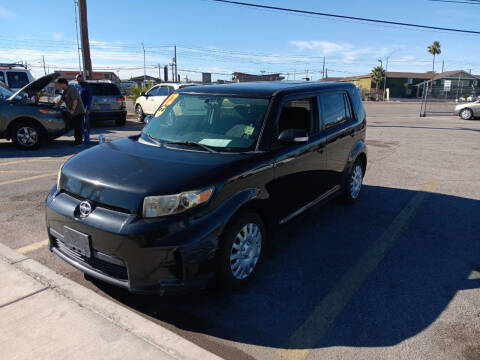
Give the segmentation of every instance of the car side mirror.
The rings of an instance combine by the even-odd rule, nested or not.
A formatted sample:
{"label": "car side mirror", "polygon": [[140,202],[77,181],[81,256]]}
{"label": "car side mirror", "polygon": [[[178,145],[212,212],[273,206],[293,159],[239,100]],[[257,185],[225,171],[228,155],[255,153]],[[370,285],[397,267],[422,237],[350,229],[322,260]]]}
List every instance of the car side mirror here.
{"label": "car side mirror", "polygon": [[282,143],[305,143],[309,141],[309,136],[307,131],[300,129],[286,129],[281,132],[278,138],[278,141]]}
{"label": "car side mirror", "polygon": [[141,96],[143,96],[147,97],[148,96],[145,92],[141,92]]}

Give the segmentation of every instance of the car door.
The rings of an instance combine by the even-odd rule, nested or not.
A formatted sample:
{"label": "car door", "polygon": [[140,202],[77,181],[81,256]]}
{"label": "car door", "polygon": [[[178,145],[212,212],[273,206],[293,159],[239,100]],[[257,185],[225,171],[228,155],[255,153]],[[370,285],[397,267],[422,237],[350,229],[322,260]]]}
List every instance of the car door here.
{"label": "car door", "polygon": [[146,102],[148,103],[148,114],[153,114],[159,107],[168,96],[170,94],[169,87],[167,86],[162,85],[157,87],[155,93],[148,97]]}
{"label": "car door", "polygon": [[321,93],[318,97],[321,113],[321,132],[325,138],[326,144],[326,166],[328,175],[325,179],[330,189],[337,188],[342,185],[344,173],[349,156],[355,143],[355,122],[353,110],[347,91],[329,91]]}
{"label": "car door", "polygon": [[325,175],[326,165],[326,158],[324,150],[325,140],[318,132],[318,113],[316,97],[289,98],[284,102],[277,120],[277,137],[284,129],[299,129],[306,130],[310,136],[308,142],[295,144],[284,144],[276,143],[275,177],[271,190],[275,199],[274,202],[278,217],[281,223],[286,222],[304,210],[325,192],[325,187],[322,180]]}

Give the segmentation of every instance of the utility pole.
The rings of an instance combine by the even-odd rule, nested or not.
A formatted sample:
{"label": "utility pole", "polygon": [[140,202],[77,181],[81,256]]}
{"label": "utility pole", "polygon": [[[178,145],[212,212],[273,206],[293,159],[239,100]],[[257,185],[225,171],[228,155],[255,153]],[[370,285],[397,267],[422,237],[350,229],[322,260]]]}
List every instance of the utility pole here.
{"label": "utility pole", "polygon": [[160,83],[161,81],[161,66],[162,65],[158,64],[158,76]]}
{"label": "utility pole", "polygon": [[44,74],[47,75],[46,67],[45,62],[45,58],[43,54],[42,57],[44,71]]}
{"label": "utility pole", "polygon": [[174,76],[174,82],[178,82],[178,75],[177,60],[177,56],[176,45],[174,45],[174,65],[175,69]]}
{"label": "utility pole", "polygon": [[90,52],[88,32],[87,11],[86,0],[79,0],[78,4],[79,4],[80,23],[81,31],[81,38],[83,61],[83,66],[85,79],[90,80],[92,79],[92,65],[91,61]]}
{"label": "utility pole", "polygon": [[323,62],[322,75],[322,80],[325,79],[325,55],[323,58]]}
{"label": "utility pole", "polygon": [[173,61],[170,65],[171,65],[172,77],[173,78],[172,81],[175,82],[176,82],[175,76],[174,65],[175,65]]}
{"label": "utility pole", "polygon": [[140,44],[142,45],[143,53],[143,64],[144,74],[143,87],[147,86],[146,85],[146,54],[143,42]]}
{"label": "utility pole", "polygon": [[442,74],[444,71],[444,60],[442,60]]}
{"label": "utility pole", "polygon": [[389,56],[388,55],[386,59],[385,76],[384,85],[383,98],[384,103],[386,99],[386,88],[387,78],[388,64],[389,60]]}

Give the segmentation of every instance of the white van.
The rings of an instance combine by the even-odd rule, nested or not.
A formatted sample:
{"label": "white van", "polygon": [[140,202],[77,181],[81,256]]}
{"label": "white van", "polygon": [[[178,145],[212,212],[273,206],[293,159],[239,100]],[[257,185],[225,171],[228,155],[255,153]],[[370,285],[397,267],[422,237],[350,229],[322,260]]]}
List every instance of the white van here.
{"label": "white van", "polygon": [[24,65],[20,64],[4,64],[0,63],[0,81],[7,85],[13,92],[15,92],[20,89],[34,80],[34,79],[30,72]]}

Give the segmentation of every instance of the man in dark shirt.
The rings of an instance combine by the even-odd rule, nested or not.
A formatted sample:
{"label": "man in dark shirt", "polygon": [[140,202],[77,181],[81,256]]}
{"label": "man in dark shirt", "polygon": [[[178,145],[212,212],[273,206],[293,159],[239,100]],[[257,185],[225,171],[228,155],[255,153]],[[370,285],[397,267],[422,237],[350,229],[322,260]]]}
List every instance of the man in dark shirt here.
{"label": "man in dark shirt", "polygon": [[80,94],[85,110],[83,129],[85,139],[85,143],[89,143],[90,125],[90,118],[89,114],[92,101],[92,93],[91,88],[88,83],[84,80],[83,76],[80,72],[76,77],[76,80],[79,86],[79,90]]}
{"label": "man in dark shirt", "polygon": [[74,129],[75,144],[79,144],[82,143],[82,130],[83,124],[84,108],[82,100],[78,91],[74,85],[68,85],[68,81],[64,78],[58,78],[56,81],[58,87],[63,90],[63,94],[61,99],[56,107],[60,106],[62,102],[65,102],[68,112],[70,116],[70,120],[71,124]]}

